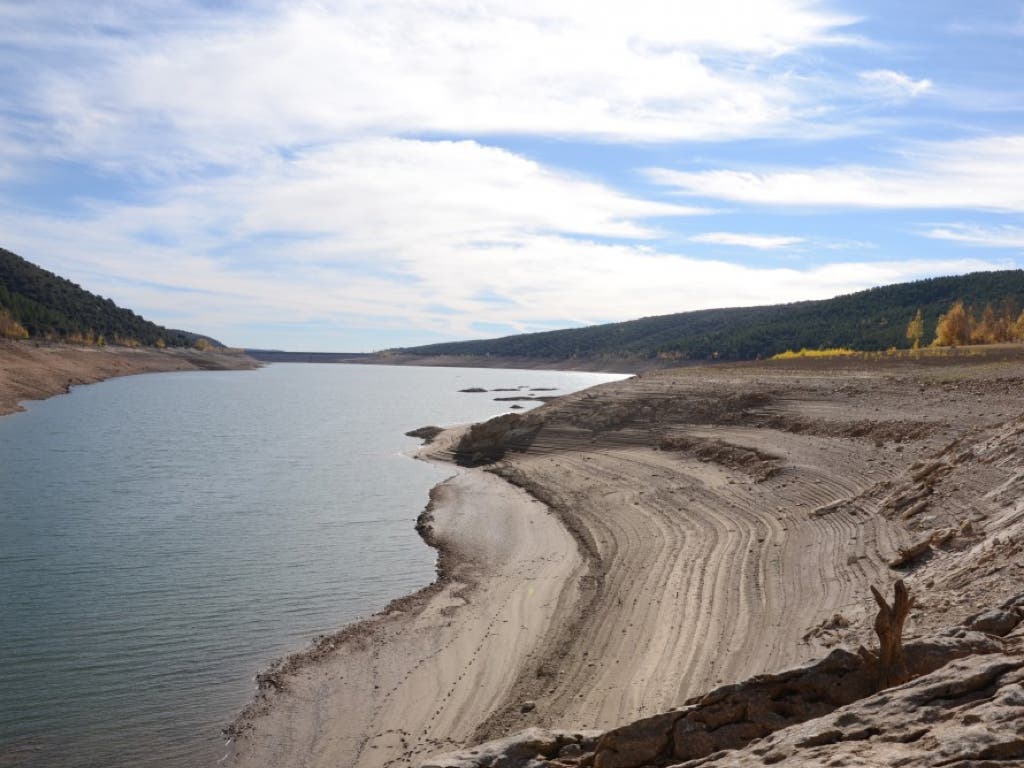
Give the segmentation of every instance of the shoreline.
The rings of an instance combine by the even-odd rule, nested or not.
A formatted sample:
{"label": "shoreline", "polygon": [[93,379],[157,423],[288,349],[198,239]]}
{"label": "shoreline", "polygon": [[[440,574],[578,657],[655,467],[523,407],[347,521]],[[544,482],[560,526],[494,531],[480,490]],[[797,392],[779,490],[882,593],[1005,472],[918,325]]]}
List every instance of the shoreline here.
{"label": "shoreline", "polygon": [[25,410],[21,403],[46,399],[69,392],[71,387],[96,383],[113,378],[146,373],[213,370],[250,370],[259,367],[259,363],[239,352],[223,350],[164,349],[116,347],[86,347],[46,342],[0,340],[0,417]]}
{"label": "shoreline", "polygon": [[[573,730],[607,729],[678,706],[691,696],[823,656],[836,647],[870,642],[872,609],[869,587],[916,576],[889,564],[922,536],[933,536],[943,552],[970,551],[987,519],[996,531],[1000,517],[984,503],[985,494],[1013,473],[988,463],[960,465],[959,442],[1006,429],[1024,409],[1017,360],[917,364],[905,361],[731,365],[657,372],[563,396],[532,412],[520,430],[491,431],[519,442],[495,446],[496,464],[464,471],[432,490],[427,533],[449,547],[441,580],[358,627],[329,637],[321,655],[286,677],[243,722],[229,765],[242,766],[413,766],[428,756],[535,727]],[[960,619],[964,603],[988,604],[1002,589],[999,569],[965,586],[937,572],[928,616],[911,615],[909,636]],[[518,614],[481,616],[481,611],[505,604],[489,591],[538,581],[523,570],[568,552],[576,559],[550,582],[544,608],[521,602]],[[930,512],[909,518],[888,509],[922,471],[947,461],[956,483],[930,483]],[[491,495],[519,500],[510,507],[524,530],[511,539],[475,538],[470,528],[509,520]],[[518,547],[517,573],[474,570]],[[429,451],[450,457],[456,435],[443,436]],[[486,664],[502,668],[505,675],[480,676]],[[528,530],[543,520],[547,527],[540,538]]]}
{"label": "shoreline", "polygon": [[[538,501],[489,472],[454,467],[456,474],[431,488],[429,502],[415,524],[423,540],[438,552],[437,580],[416,592],[392,601],[379,613],[314,641],[312,646],[282,658],[257,677],[259,688],[251,704],[224,731],[231,739],[226,765],[236,766],[292,764],[341,765],[365,768],[410,764],[474,740],[481,715],[492,714],[511,693],[514,682],[526,672],[557,617],[576,601],[576,580],[582,571],[582,561],[570,536]],[[429,461],[439,448],[436,443],[418,456]]]}

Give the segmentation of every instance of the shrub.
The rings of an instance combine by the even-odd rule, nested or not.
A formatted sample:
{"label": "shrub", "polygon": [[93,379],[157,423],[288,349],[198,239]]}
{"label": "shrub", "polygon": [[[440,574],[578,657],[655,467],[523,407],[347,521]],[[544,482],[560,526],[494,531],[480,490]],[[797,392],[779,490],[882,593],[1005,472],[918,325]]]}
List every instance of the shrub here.
{"label": "shrub", "polygon": [[25,327],[20,324],[11,314],[9,310],[0,307],[0,338],[17,339],[27,339],[29,334]]}

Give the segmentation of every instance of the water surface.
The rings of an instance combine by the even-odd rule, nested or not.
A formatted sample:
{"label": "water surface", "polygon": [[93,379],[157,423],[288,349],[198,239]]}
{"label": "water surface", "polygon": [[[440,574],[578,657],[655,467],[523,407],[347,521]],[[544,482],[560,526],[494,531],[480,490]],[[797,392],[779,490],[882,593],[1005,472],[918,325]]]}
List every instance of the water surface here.
{"label": "water surface", "polygon": [[411,427],[482,420],[509,408],[492,398],[513,393],[462,394],[465,387],[555,387],[560,394],[621,376],[585,373],[332,365],[274,365],[257,371],[154,374],[118,379],[76,389],[69,395],[29,404],[27,412],[0,418],[0,766],[212,766],[225,751],[219,729],[231,720],[253,692],[253,675],[275,657],[303,647],[311,637],[372,613],[394,598],[430,583],[435,554],[420,541],[412,525],[432,486],[451,472],[407,457],[419,442],[402,436]]}

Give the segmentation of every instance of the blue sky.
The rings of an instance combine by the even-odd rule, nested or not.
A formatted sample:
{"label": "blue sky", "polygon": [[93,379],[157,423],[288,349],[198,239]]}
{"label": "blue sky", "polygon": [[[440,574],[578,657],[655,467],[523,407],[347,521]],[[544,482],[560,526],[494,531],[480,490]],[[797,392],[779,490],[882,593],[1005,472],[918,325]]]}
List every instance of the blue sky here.
{"label": "blue sky", "polygon": [[603,1],[394,0],[390,2],[0,2],[0,245],[166,325],[205,332],[236,346],[355,351],[571,326],[693,309],[822,298],[885,283],[986,269],[1016,268],[1024,255],[1024,2],[806,2],[801,0]]}

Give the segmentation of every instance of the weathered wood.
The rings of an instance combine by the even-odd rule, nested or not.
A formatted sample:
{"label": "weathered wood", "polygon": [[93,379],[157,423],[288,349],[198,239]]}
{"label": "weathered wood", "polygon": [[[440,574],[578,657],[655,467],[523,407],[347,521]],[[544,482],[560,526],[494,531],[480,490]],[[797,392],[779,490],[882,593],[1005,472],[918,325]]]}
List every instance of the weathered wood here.
{"label": "weathered wood", "polygon": [[903,652],[903,643],[902,638],[904,625],[914,601],[903,581],[898,579],[894,587],[894,601],[891,607],[875,587],[871,587],[872,594],[879,607],[874,626],[879,639],[879,651],[873,652],[861,647],[858,652],[875,671],[878,690],[905,683],[909,678]]}

